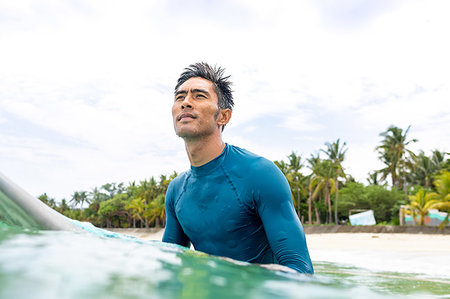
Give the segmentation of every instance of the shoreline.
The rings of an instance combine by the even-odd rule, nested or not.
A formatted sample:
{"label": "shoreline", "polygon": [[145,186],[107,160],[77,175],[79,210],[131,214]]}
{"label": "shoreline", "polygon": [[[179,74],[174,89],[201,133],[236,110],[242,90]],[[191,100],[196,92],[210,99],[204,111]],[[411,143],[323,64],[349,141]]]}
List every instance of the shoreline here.
{"label": "shoreline", "polygon": [[[447,252],[450,247],[450,234],[444,234],[404,233],[393,233],[351,232],[321,233],[317,232],[313,233],[309,233],[306,226],[305,232],[309,250],[335,249],[342,250],[365,250],[388,251],[419,252]],[[152,240],[161,241],[165,229],[157,229],[153,228],[149,229],[132,229],[109,229],[112,231],[136,237],[145,240]]]}
{"label": "shoreline", "polygon": [[[438,227],[420,226],[394,226],[390,225],[368,226],[332,225],[312,225],[304,224],[303,227],[306,235],[317,234],[372,234],[409,234],[432,235],[450,235],[450,226],[444,227],[441,231]],[[163,234],[164,228],[157,228],[153,227],[151,228],[101,228],[108,230],[124,234],[128,234],[133,236],[145,238],[147,236],[156,235],[158,236]]]}
{"label": "shoreline", "polygon": [[305,233],[306,234],[337,233],[375,233],[402,234],[425,234],[450,235],[450,227],[448,226],[440,230],[438,227],[422,226],[409,226],[405,225],[401,226],[385,225],[361,226],[339,225],[303,225]]}

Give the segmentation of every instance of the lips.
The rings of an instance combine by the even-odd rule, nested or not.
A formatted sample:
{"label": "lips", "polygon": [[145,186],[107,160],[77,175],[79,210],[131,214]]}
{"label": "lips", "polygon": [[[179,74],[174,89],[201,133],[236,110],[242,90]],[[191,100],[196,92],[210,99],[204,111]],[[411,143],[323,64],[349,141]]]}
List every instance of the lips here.
{"label": "lips", "polygon": [[188,113],[183,113],[181,114],[177,117],[177,121],[179,121],[183,119],[184,118],[189,118],[193,119],[197,118],[194,114]]}

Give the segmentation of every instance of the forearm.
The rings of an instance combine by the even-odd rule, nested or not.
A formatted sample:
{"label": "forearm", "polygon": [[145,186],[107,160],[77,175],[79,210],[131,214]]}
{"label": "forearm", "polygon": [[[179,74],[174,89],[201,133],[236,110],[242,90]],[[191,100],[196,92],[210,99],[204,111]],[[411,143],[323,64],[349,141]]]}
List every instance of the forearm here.
{"label": "forearm", "polygon": [[275,223],[273,219],[265,221],[264,225],[269,242],[272,249],[279,264],[289,267],[301,273],[308,273],[313,274],[313,268],[306,242],[306,241],[302,226],[298,220],[296,215],[290,219],[284,219]]}
{"label": "forearm", "polygon": [[182,246],[189,247],[190,243],[189,239],[185,234],[180,225],[176,219],[171,218],[170,219],[168,215],[167,219],[165,231],[162,240],[162,242],[177,244]]}

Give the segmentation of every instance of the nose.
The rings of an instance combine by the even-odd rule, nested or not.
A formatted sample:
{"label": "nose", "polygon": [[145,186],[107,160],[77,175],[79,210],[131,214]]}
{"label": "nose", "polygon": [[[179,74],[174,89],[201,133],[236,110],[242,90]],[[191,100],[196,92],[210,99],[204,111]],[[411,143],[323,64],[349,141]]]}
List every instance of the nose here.
{"label": "nose", "polygon": [[182,109],[186,109],[187,108],[192,109],[192,103],[191,101],[192,99],[190,94],[188,94],[183,100],[181,107]]}

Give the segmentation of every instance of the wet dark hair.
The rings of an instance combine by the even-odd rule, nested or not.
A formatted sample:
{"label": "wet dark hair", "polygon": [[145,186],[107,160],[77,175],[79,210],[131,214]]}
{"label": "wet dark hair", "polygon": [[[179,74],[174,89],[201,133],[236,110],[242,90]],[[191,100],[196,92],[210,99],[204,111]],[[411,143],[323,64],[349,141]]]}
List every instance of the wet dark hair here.
{"label": "wet dark hair", "polygon": [[199,77],[208,80],[213,83],[215,91],[218,97],[218,105],[220,109],[228,109],[232,110],[234,105],[233,97],[231,88],[232,82],[229,80],[230,76],[224,76],[225,69],[217,66],[211,67],[209,64],[203,62],[192,64],[184,70],[184,72],[180,76],[175,87],[175,93],[181,85],[188,80],[195,77]]}

